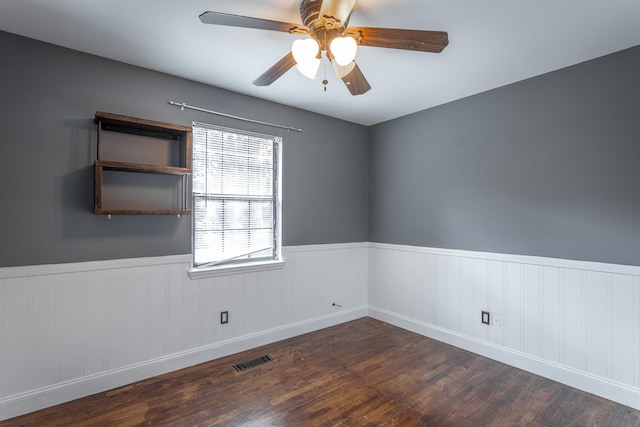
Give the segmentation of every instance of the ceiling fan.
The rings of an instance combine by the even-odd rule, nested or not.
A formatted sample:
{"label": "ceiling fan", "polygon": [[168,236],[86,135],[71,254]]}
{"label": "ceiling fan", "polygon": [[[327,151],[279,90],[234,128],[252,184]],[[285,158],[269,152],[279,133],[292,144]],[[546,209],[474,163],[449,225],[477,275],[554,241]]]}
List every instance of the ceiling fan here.
{"label": "ceiling fan", "polygon": [[[209,11],[202,13],[199,17],[202,23],[286,32],[310,37],[293,41],[292,50],[252,82],[257,86],[267,86],[271,84],[295,66],[303,75],[315,79],[323,52],[331,63],[338,78],[342,79],[352,95],[361,95],[372,89],[354,59],[358,45],[438,53],[448,45],[448,33],[441,31],[431,31],[400,29],[361,27],[348,27],[349,19],[357,0],[302,0],[300,6],[300,14],[303,25]],[[326,78],[323,82],[326,91]]]}

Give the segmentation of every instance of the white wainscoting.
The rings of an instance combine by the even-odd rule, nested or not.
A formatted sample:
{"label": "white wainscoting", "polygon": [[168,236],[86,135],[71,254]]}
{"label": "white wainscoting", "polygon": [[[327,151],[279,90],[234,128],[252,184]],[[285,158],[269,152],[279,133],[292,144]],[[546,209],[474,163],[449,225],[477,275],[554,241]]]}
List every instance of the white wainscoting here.
{"label": "white wainscoting", "polygon": [[[382,244],[357,243],[286,247],[284,268],[190,280],[188,275],[190,256],[178,256],[8,268],[0,268],[0,420],[181,368],[367,315],[639,409],[640,405],[640,268],[597,263]],[[501,314],[501,324],[488,326],[480,323],[480,310]],[[219,325],[219,312],[229,310],[230,324]]]}
{"label": "white wainscoting", "polygon": [[[385,244],[370,244],[369,261],[369,316],[489,357],[635,408],[640,410],[640,267],[625,266],[545,258],[437,249]],[[481,310],[501,315],[501,323],[488,326],[481,323]]]}
{"label": "white wainscoting", "polygon": [[[282,269],[228,275],[192,280],[188,276],[190,256],[177,256],[7,268],[0,269],[0,420],[4,419],[258,346],[354,319],[366,316],[368,244],[363,243],[285,247],[285,265]],[[229,323],[221,326],[219,317],[222,310],[229,310]]]}

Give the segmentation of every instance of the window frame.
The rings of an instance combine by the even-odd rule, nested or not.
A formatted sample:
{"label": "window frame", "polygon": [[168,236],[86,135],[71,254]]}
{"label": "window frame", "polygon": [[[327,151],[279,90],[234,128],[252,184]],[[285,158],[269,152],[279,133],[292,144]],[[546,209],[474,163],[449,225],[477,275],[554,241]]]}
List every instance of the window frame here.
{"label": "window frame", "polygon": [[[273,186],[274,204],[274,247],[272,259],[259,258],[255,259],[229,260],[218,264],[197,266],[195,262],[195,238],[196,234],[195,223],[195,204],[196,196],[193,190],[193,181],[191,187],[191,202],[192,208],[191,231],[191,257],[189,275],[192,279],[230,274],[260,271],[282,268],[284,264],[282,245],[282,154],[283,138],[279,136],[258,133],[198,122],[192,122],[193,134],[193,149],[195,149],[196,141],[196,127],[261,138],[273,140],[274,162]],[[196,167],[194,162],[192,167]]]}

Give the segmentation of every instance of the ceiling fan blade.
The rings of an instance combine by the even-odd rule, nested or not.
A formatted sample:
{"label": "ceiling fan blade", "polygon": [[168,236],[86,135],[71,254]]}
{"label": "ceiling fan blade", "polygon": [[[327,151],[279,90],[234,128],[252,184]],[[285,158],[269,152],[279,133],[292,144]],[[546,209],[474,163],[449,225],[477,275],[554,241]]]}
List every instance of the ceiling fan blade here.
{"label": "ceiling fan blade", "polygon": [[338,21],[344,26],[346,25],[355,5],[356,0],[323,0],[321,5],[320,12],[320,17],[324,17],[324,16],[333,18]]}
{"label": "ceiling fan blade", "polygon": [[297,64],[291,52],[290,52],[286,55],[261,75],[253,81],[253,84],[257,86],[267,86],[271,84],[283,75],[289,70]]}
{"label": "ceiling fan blade", "polygon": [[201,21],[206,24],[210,24],[248,28],[286,32],[290,33],[295,31],[308,32],[307,28],[302,26],[290,23],[236,15],[228,14],[217,12],[208,11],[201,14],[199,17]]}
{"label": "ceiling fan blade", "polygon": [[400,49],[419,51],[437,53],[441,52],[448,44],[448,33],[441,31],[430,31],[382,28],[356,27],[347,29],[346,34],[354,36],[358,41],[359,45],[366,46]]}
{"label": "ceiling fan blade", "polygon": [[360,69],[354,61],[354,68],[345,76],[341,78],[350,92],[354,96],[363,94],[369,91],[371,87]]}

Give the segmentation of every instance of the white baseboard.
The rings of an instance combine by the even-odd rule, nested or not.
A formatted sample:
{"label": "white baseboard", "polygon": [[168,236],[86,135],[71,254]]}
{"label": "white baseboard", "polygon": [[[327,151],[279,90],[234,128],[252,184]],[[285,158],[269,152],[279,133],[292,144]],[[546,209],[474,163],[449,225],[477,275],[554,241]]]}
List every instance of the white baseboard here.
{"label": "white baseboard", "polygon": [[368,315],[373,318],[472,352],[506,364],[550,379],[633,408],[640,410],[640,390],[632,387],[553,363],[549,361],[532,356],[442,328],[435,325],[426,323],[378,308],[369,306]]}
{"label": "white baseboard", "polygon": [[126,385],[135,382],[216,359],[250,349],[360,318],[367,316],[367,307],[356,308],[283,326],[171,355],[150,360],[122,368],[83,377],[0,399],[0,421],[73,400]]}

